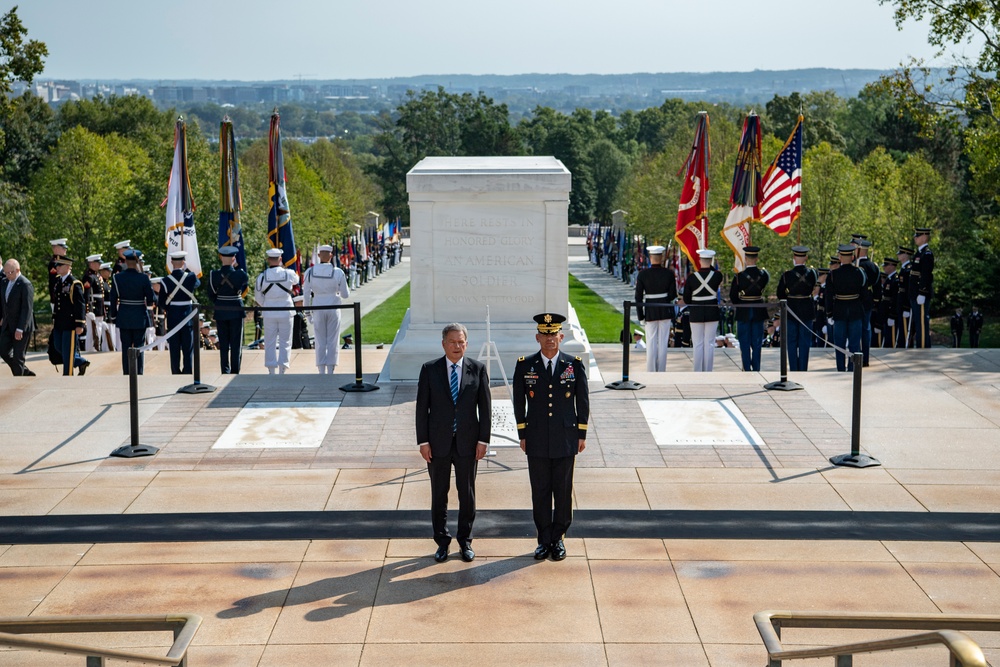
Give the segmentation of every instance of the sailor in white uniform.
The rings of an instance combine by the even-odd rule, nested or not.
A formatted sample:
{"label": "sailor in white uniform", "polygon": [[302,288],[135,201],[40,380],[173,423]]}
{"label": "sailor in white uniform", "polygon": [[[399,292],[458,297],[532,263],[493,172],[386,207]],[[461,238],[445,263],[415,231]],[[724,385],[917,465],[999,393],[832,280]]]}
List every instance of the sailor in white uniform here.
{"label": "sailor in white uniform", "polygon": [[294,315],[292,290],[299,282],[298,276],[293,270],[282,267],[282,249],[272,248],[266,251],[268,268],[258,276],[255,282],[254,299],[260,307],[287,307],[288,311],[263,311],[265,364],[270,374],[274,375],[276,370],[283,375],[289,367],[293,319]]}
{"label": "sailor in white uniform", "polygon": [[[329,245],[321,245],[319,249],[319,263],[305,270],[303,282],[304,307],[307,311],[314,306],[338,305],[351,296],[344,271],[332,264],[333,248]],[[341,314],[339,309],[315,310],[311,315],[315,336],[316,364],[320,374],[332,374],[339,358],[339,337]]]}

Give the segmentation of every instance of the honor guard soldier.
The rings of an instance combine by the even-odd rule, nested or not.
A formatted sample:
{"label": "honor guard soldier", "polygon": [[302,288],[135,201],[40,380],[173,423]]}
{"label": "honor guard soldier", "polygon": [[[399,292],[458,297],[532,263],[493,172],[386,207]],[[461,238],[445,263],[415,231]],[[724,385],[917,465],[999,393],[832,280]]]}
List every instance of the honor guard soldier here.
{"label": "honor guard soldier", "polygon": [[[826,289],[826,308],[828,315],[828,323],[833,329],[833,344],[839,348],[847,348],[852,354],[861,352],[861,333],[864,314],[862,305],[866,279],[864,271],[852,263],[855,249],[850,243],[838,246],[842,265],[828,274]],[[836,362],[838,371],[852,370],[853,364],[845,363],[845,355],[838,349],[836,353]]]}
{"label": "honor guard soldier", "polygon": [[865,368],[869,365],[870,350],[872,337],[872,314],[876,306],[881,300],[882,296],[881,291],[880,270],[868,255],[872,242],[862,236],[855,241],[857,259],[855,264],[865,272],[866,282],[866,289],[863,295],[862,303],[863,309],[862,338],[861,343]]}
{"label": "honor guard soldier", "polygon": [[259,306],[267,308],[274,307],[287,308],[287,310],[262,311],[264,332],[265,365],[271,375],[277,372],[284,374],[289,366],[293,321],[294,315],[292,290],[299,282],[298,275],[293,271],[282,266],[282,251],[279,247],[266,250],[268,268],[258,276],[255,282],[254,300]]}
{"label": "honor guard soldier", "polygon": [[563,539],[572,521],[572,485],[575,456],[584,450],[589,418],[589,393],[585,364],[581,359],[558,351],[564,335],[561,331],[565,316],[545,312],[534,317],[537,327],[536,341],[540,344],[540,352],[518,359],[512,380],[514,409],[521,449],[527,454],[533,518],[536,528],[538,545],[534,554],[535,559],[542,560],[548,557],[560,562],[567,556]]}
{"label": "honor guard soldier", "polygon": [[779,300],[785,300],[788,313],[787,319],[787,338],[788,366],[790,371],[808,371],[810,348],[813,344],[812,327],[816,317],[816,307],[813,295],[818,283],[818,277],[815,270],[805,265],[810,248],[803,246],[794,246],[792,250],[793,258],[793,268],[783,273],[779,279],[776,293]]}
{"label": "honor guard soldier", "polygon": [[983,315],[979,311],[978,307],[974,305],[972,311],[968,317],[968,326],[970,337],[970,348],[979,348],[980,335],[983,327],[984,321]]}
{"label": "honor guard soldier", "polygon": [[913,257],[908,288],[908,296],[910,300],[911,322],[913,329],[914,348],[926,348],[931,347],[929,326],[930,320],[930,302],[933,295],[933,282],[934,256],[928,245],[931,228],[915,228],[914,243],[917,247],[916,253]]}
{"label": "honor guard soldier", "polygon": [[689,304],[693,349],[693,366],[695,372],[712,371],[714,363],[715,338],[720,317],[718,293],[724,281],[724,275],[713,268],[715,251],[708,249],[698,249],[700,268],[697,272],[693,272],[686,278],[683,295],[684,302]]}
{"label": "honor guard soldier", "polygon": [[[645,326],[647,346],[646,370],[650,372],[662,372],[666,370],[666,361],[670,327],[674,312],[672,304],[677,297],[677,285],[674,271],[664,266],[665,250],[664,246],[649,246],[647,250],[650,258],[651,267],[639,271],[636,279],[635,296],[637,317]],[[654,304],[665,304],[661,306],[649,305]]]}
{"label": "honor guard soldier", "polygon": [[688,348],[692,347],[692,342],[690,322],[690,311],[682,297],[677,302],[676,314],[672,323],[673,329],[673,346],[676,348]]}
{"label": "honor guard soldier", "polygon": [[101,255],[97,254],[86,257],[87,267],[81,280],[83,286],[87,308],[86,321],[86,351],[100,351],[103,334],[104,306],[104,291],[103,280],[100,275],[99,270],[102,260]]}
{"label": "honor guard soldier", "polygon": [[830,332],[828,327],[825,300],[826,281],[830,270],[826,268],[821,268],[817,270],[817,288],[814,294],[813,300],[816,308],[816,314],[813,326],[813,331],[815,335],[814,347],[827,347]]}
{"label": "honor guard soldier", "polygon": [[[163,308],[160,304],[163,292],[163,277],[150,277],[151,285],[156,296],[156,300],[154,304],[148,307],[147,327],[145,333],[145,345],[153,345],[155,342],[154,348],[160,351],[166,349],[167,345],[166,341],[162,339],[158,340],[159,337],[165,334],[165,312]],[[144,272],[148,277],[150,273],[148,269]]]}
{"label": "honor guard soldier", "polygon": [[293,297],[294,311],[292,329],[292,349],[313,349],[312,339],[310,335],[308,323],[304,309],[304,297],[298,291],[297,287]]}
{"label": "honor guard soldier", "polygon": [[104,314],[103,331],[103,346],[108,351],[114,351],[118,350],[119,343],[117,339],[117,331],[112,319],[108,316],[108,305],[110,297],[111,286],[112,266],[112,262],[103,262],[99,268],[99,273],[102,279],[103,294],[102,301],[102,305]]}
{"label": "honor guard soldier", "polygon": [[[761,352],[764,330],[764,323],[768,318],[767,308],[763,307],[736,308],[737,336],[739,341],[743,367],[744,371],[760,371]],[[743,250],[746,262],[745,268],[734,276],[730,290],[730,300],[732,304],[763,304],[764,300],[763,294],[770,277],[767,271],[757,266],[760,248],[755,246],[746,246]]]}
{"label": "honor guard soldier", "polygon": [[56,283],[59,282],[58,271],[59,259],[66,256],[68,251],[66,238],[50,240],[52,255],[48,263],[48,288],[50,299],[50,303],[54,309],[55,300],[54,291]]}
{"label": "honor guard soldier", "polygon": [[[344,272],[332,264],[333,248],[329,245],[321,245],[318,253],[320,262],[306,269],[303,279],[304,308],[308,311],[315,306],[324,306],[339,305],[351,295]],[[316,365],[320,374],[332,374],[339,360],[339,343],[341,320],[341,312],[338,308],[313,311],[310,316],[315,331],[315,345]]]}
{"label": "honor guard soldier", "polygon": [[243,297],[247,295],[249,278],[247,272],[235,266],[238,249],[232,246],[222,246],[218,251],[222,267],[211,272],[208,281],[208,293],[210,301],[216,306],[215,315],[221,364],[221,373],[226,374],[240,374],[245,314],[243,310]]}
{"label": "honor guard soldier", "polygon": [[117,254],[117,257],[113,265],[112,274],[115,275],[127,269],[126,252],[131,249],[130,240],[126,240],[113,244]]}
{"label": "honor guard soldier", "polygon": [[54,342],[62,357],[63,363],[63,375],[72,375],[74,367],[79,369],[80,376],[84,375],[90,362],[81,356],[78,343],[78,337],[83,334],[86,320],[86,308],[82,283],[71,274],[73,260],[66,255],[62,255],[55,260],[57,272],[56,276],[57,280],[53,288],[53,336]]}
{"label": "honor guard soldier", "polygon": [[[194,291],[200,284],[198,277],[186,268],[187,251],[175,251],[170,254],[171,273],[163,278],[159,299],[159,307],[166,312],[166,328],[170,332],[181,323],[192,312],[195,301]],[[190,320],[168,340],[171,370],[172,374],[192,374],[192,359],[194,335],[194,324]]]}
{"label": "honor guard soldier", "polygon": [[897,298],[896,309],[898,316],[897,321],[901,323],[897,332],[898,338],[896,347],[907,348],[911,346],[912,324],[909,297],[909,284],[912,265],[910,259],[914,253],[913,249],[901,246],[897,250],[897,256],[899,263],[899,294]]}
{"label": "honor guard soldier", "polygon": [[[108,301],[109,317],[113,318],[120,337],[123,374],[128,375],[128,349],[132,347],[139,348],[143,347],[146,329],[149,325],[149,313],[148,308],[157,302],[149,277],[140,271],[142,254],[140,250],[129,248],[124,255],[126,269],[112,276],[112,286]],[[143,352],[139,351],[137,358],[137,374],[143,374]]]}
{"label": "honor guard soldier", "polygon": [[889,348],[897,347],[899,323],[896,307],[899,298],[900,280],[897,270],[899,261],[895,258],[887,257],[883,261],[883,268],[884,276],[882,298],[880,305],[881,314],[880,318],[883,326],[882,346]]}
{"label": "honor guard soldier", "polygon": [[961,348],[961,342],[964,330],[964,320],[962,308],[956,308],[955,312],[950,319],[950,328],[952,336],[953,348]]}

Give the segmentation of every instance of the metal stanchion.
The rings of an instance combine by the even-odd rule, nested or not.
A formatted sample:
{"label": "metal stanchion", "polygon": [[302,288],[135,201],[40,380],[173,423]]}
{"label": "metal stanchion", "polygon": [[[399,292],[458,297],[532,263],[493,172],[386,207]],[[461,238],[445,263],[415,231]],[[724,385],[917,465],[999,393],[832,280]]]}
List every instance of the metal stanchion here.
{"label": "metal stanchion", "polygon": [[354,302],[353,306],[354,316],[354,325],[356,378],[354,383],[345,385],[339,388],[343,391],[348,392],[367,392],[380,389],[378,385],[364,382],[362,372],[362,345],[361,322],[361,307],[359,302]]}
{"label": "metal stanchion", "polygon": [[618,390],[637,390],[645,388],[645,385],[640,383],[629,380],[629,350],[631,342],[631,327],[630,314],[632,302],[628,301],[623,301],[624,311],[623,344],[623,361],[622,380],[612,382],[606,385],[606,388]]}
{"label": "metal stanchion", "polygon": [[788,357],[787,342],[788,335],[787,320],[787,300],[780,300],[780,319],[781,325],[780,348],[780,381],[765,384],[764,389],[773,390],[791,391],[803,389],[803,387],[797,383],[788,380],[788,366],[787,361]]}
{"label": "metal stanchion", "polygon": [[[186,385],[177,390],[177,393],[195,394],[210,393],[215,391],[217,387],[201,383],[200,378],[200,363],[201,335],[201,327],[194,323],[198,320],[192,319],[192,327],[194,328],[193,341],[193,358],[192,362],[193,380],[192,384]],[[200,305],[195,303],[194,308],[195,312],[200,311]]]}
{"label": "metal stanchion", "polygon": [[110,456],[129,458],[154,455],[160,450],[152,446],[139,444],[138,418],[137,366],[139,349],[131,346],[127,351],[129,366],[130,421],[131,439],[129,445],[124,445],[111,452]]}
{"label": "metal stanchion", "polygon": [[852,353],[853,374],[854,378],[853,391],[852,420],[852,449],[850,454],[837,455],[828,459],[833,465],[846,466],[861,468],[881,465],[880,461],[860,452],[861,410],[861,392],[863,357],[862,352]]}

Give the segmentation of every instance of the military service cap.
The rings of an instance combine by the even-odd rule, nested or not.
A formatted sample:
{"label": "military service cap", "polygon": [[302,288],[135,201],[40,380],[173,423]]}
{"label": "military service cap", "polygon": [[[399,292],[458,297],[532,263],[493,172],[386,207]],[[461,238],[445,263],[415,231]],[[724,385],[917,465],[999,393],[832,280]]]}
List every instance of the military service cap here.
{"label": "military service cap", "polygon": [[111,270],[113,266],[111,262],[105,262],[100,265],[99,270]]}
{"label": "military service cap", "polygon": [[60,246],[66,249],[67,245],[67,238],[62,238],[60,239],[55,239],[50,241],[50,246]]}
{"label": "military service cap", "polygon": [[171,261],[182,261],[186,259],[187,255],[187,251],[177,251],[170,253],[169,257]]}
{"label": "military service cap", "polygon": [[897,254],[902,254],[913,255],[915,251],[911,248],[905,247],[900,245],[897,251]]}
{"label": "military service cap", "polygon": [[333,248],[330,244],[326,244],[319,246],[318,251],[319,252],[328,252],[332,253],[333,252]]}
{"label": "military service cap", "polygon": [[126,260],[137,261],[142,260],[143,254],[139,249],[130,248],[124,252],[123,256]]}
{"label": "military service cap", "polygon": [[666,250],[664,246],[658,245],[652,246],[647,246],[647,254],[653,255],[664,254]]}
{"label": "military service cap", "polygon": [[914,236],[929,235],[932,231],[932,229],[928,227],[917,227],[914,231]]}
{"label": "military service cap", "polygon": [[872,246],[873,244],[871,241],[864,238],[857,240],[857,245],[863,248],[868,248]]}
{"label": "military service cap", "polygon": [[265,253],[268,258],[278,258],[282,257],[282,250],[279,248],[270,248]]}
{"label": "military service cap", "polygon": [[827,268],[818,268],[817,271],[820,276],[829,274],[829,269]]}
{"label": "military service cap", "polygon": [[807,256],[810,251],[810,248],[805,246],[793,246],[791,249],[794,256],[803,257]]}
{"label": "military service cap", "polygon": [[121,250],[119,249],[121,249],[130,247],[131,240],[126,240],[121,242],[114,244],[114,248]]}
{"label": "military service cap", "polygon": [[754,257],[758,256],[760,252],[760,248],[756,246],[747,246],[743,248],[744,255],[750,257]]}
{"label": "military service cap", "polygon": [[855,249],[852,244],[842,244],[838,246],[838,254],[843,256],[844,255],[853,255]]}
{"label": "military service cap", "polygon": [[899,262],[896,258],[886,257],[885,257],[883,261],[883,265],[888,265],[897,266]]}
{"label": "military service cap", "polygon": [[74,260],[67,256],[60,256],[53,261],[57,265],[72,265]]}
{"label": "military service cap", "polygon": [[716,251],[709,249],[699,249],[697,252],[698,256],[703,259],[707,259],[714,258],[716,254]]}
{"label": "military service cap", "polygon": [[238,249],[234,246],[223,246],[218,249],[218,254],[222,256],[235,257],[238,253]]}
{"label": "military service cap", "polygon": [[550,334],[559,333],[562,328],[562,323],[566,321],[566,317],[558,314],[550,313],[537,314],[533,319],[537,324],[537,332],[544,334]]}
{"label": "military service cap", "polygon": [[90,262],[99,262],[103,259],[102,258],[101,254],[95,254],[86,257],[86,261],[89,263]]}

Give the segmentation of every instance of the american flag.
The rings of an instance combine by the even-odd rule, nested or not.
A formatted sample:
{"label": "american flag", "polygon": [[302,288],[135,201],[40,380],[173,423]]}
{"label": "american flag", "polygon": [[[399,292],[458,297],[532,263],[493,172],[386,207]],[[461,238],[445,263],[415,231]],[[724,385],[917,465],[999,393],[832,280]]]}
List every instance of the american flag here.
{"label": "american flag", "polygon": [[792,134],[782,150],[768,169],[764,176],[763,199],[760,206],[760,221],[781,236],[787,235],[800,214],[801,206],[802,136],[802,116],[800,116]]}

